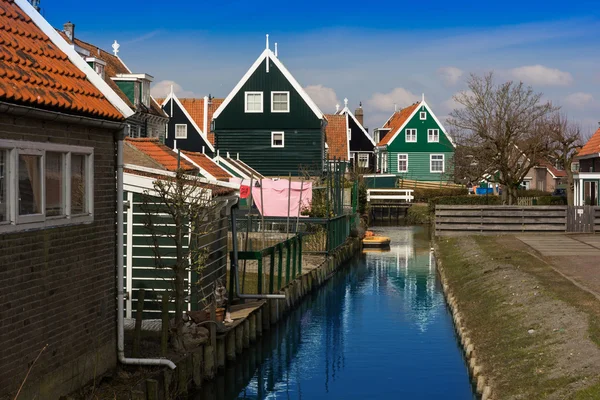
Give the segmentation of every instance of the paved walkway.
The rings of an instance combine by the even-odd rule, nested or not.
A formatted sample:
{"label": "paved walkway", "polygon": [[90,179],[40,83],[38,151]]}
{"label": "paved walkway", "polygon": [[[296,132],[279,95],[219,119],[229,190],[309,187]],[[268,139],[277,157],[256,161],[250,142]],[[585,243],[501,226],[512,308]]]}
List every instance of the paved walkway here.
{"label": "paved walkway", "polygon": [[534,249],[544,256],[593,256],[600,257],[600,235],[522,235],[517,238]]}

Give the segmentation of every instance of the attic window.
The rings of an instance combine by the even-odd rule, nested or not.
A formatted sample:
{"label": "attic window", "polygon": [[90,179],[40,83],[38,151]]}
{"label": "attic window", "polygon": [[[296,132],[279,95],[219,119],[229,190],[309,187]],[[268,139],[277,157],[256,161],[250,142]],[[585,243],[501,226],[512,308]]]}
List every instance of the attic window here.
{"label": "attic window", "polygon": [[278,91],[278,92],[273,91],[271,94],[271,112],[276,113],[289,113],[290,109],[289,104],[289,92]]}
{"label": "attic window", "polygon": [[245,113],[263,113],[263,92],[245,92]]}
{"label": "attic window", "polygon": [[175,124],[175,139],[187,139],[187,124]]}
{"label": "attic window", "polygon": [[406,142],[409,143],[413,143],[417,142],[417,129],[406,129]]}
{"label": "attic window", "polygon": [[426,120],[427,116],[427,113],[422,111],[420,113],[420,120]]}
{"label": "attic window", "polygon": [[271,147],[276,148],[283,148],[284,146],[284,132],[272,132],[272,134]]}
{"label": "attic window", "polygon": [[428,142],[439,142],[439,129],[428,129]]}

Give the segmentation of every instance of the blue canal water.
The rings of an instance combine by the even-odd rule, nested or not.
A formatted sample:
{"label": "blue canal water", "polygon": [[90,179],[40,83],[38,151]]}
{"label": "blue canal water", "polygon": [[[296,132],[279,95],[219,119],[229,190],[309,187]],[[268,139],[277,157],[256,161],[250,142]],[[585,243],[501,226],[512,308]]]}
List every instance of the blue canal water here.
{"label": "blue canal water", "polygon": [[240,362],[228,367],[220,376],[192,399],[208,398],[222,400],[245,399],[422,399],[475,400],[467,371],[453,328],[451,316],[446,308],[431,255],[428,232],[418,227],[385,227],[378,231],[393,238],[390,252],[370,252],[364,254],[338,273],[323,287],[309,297],[277,327],[271,330],[253,347],[245,352]]}

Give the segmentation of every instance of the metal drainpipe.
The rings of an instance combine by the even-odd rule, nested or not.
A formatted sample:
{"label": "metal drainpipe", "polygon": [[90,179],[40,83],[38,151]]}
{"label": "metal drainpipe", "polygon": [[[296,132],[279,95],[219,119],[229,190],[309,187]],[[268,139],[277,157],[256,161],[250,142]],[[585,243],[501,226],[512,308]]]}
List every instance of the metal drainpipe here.
{"label": "metal drainpipe", "polygon": [[235,210],[239,208],[239,202],[234,203],[230,210],[231,215],[232,231],[232,245],[231,270],[234,271],[235,279],[235,284],[236,294],[238,298],[245,299],[285,299],[285,295],[281,294],[266,294],[262,295],[258,294],[250,294],[246,295],[241,293],[239,285],[239,275],[237,271],[238,260],[237,237],[237,232]]}
{"label": "metal drainpipe", "polygon": [[171,361],[167,359],[153,359],[129,358],[125,357],[124,346],[124,293],[123,282],[124,276],[123,267],[123,209],[124,205],[123,196],[123,171],[124,167],[123,156],[123,142],[125,134],[125,128],[118,133],[117,148],[117,250],[117,309],[117,325],[118,330],[117,335],[117,349],[119,361],[124,364],[135,365],[167,366],[172,369],[176,369],[176,365]]}

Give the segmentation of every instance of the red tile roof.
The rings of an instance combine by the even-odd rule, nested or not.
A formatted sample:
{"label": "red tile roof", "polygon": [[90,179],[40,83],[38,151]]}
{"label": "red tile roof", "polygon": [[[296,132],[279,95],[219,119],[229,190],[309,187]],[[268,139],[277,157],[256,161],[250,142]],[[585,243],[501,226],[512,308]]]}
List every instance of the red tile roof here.
{"label": "red tile roof", "polygon": [[566,171],[558,169],[552,165],[549,161],[541,160],[543,161],[539,161],[539,167],[545,168],[553,175],[557,178],[560,178],[568,176],[567,175]]}
{"label": "red tile roof", "polygon": [[0,100],[13,103],[73,114],[117,120],[124,119],[122,115],[87,78],[85,74],[70,61],[67,57],[13,0],[0,0]]}
{"label": "red tile roof", "polygon": [[415,110],[421,103],[417,102],[405,108],[395,112],[392,116],[386,123],[382,128],[390,128],[390,130],[380,141],[376,146],[383,146],[388,144],[392,138]]}
{"label": "red tile roof", "polygon": [[578,157],[589,155],[600,154],[600,127],[592,136],[588,141],[579,151],[577,155]]}
{"label": "red tile roof", "polygon": [[[176,171],[178,163],[177,158],[177,153],[154,138],[127,138],[126,141],[137,149],[145,154],[169,171]],[[196,167],[183,158],[180,158],[180,166],[186,171],[193,171],[198,169]]]}
{"label": "red tile roof", "polygon": [[331,159],[335,158],[343,160],[348,160],[348,139],[347,132],[346,115],[327,114],[325,116],[328,122],[325,130],[326,140],[328,147],[328,158]]}
{"label": "red tile roof", "polygon": [[[204,98],[179,98],[179,100],[190,115],[198,127],[202,130],[204,130]],[[210,128],[213,114],[223,102],[225,99],[220,99],[212,98],[208,106],[207,130],[210,132],[203,132],[207,137],[210,143],[214,145],[214,132],[212,132]]]}
{"label": "red tile roof", "polygon": [[202,153],[197,152],[193,152],[182,150],[182,153],[189,157],[191,160],[214,177],[219,180],[227,180],[233,176],[214,162],[211,158],[206,155]]}

